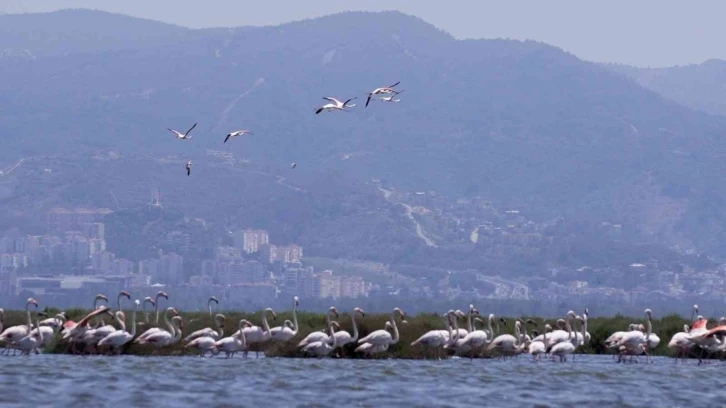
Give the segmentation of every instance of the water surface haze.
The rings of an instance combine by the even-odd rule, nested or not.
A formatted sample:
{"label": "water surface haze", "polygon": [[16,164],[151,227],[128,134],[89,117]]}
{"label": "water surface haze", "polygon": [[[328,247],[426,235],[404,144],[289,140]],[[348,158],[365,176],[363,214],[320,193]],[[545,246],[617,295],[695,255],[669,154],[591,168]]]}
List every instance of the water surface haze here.
{"label": "water surface haze", "polygon": [[29,357],[2,357],[3,373],[0,388],[0,405],[4,407],[54,406],[135,407],[178,407],[182,406],[235,407],[285,406],[290,407],[404,407],[540,406],[545,407],[596,406],[600,407],[691,406],[697,400],[700,406],[721,406],[726,393],[721,389],[724,364],[718,361],[698,367],[695,361],[675,364],[673,359],[654,358],[654,364],[645,364],[644,357],[639,364],[616,364],[611,356],[575,356],[575,362],[557,363],[546,361],[535,363],[526,355],[510,360],[474,359],[452,359],[441,361],[261,358],[241,359],[182,357],[88,356],[37,355]]}

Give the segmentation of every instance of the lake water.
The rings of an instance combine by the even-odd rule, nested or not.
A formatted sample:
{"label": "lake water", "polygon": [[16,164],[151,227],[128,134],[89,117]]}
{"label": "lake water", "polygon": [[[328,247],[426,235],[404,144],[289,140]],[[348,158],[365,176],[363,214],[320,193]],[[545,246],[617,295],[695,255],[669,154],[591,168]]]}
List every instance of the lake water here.
{"label": "lake water", "polygon": [[683,406],[723,406],[726,396],[723,386],[724,363],[718,362],[698,367],[693,359],[684,365],[667,358],[655,358],[652,364],[617,364],[608,356],[576,356],[576,361],[561,364],[548,361],[535,363],[526,355],[505,361],[456,359],[440,361],[394,360],[364,360],[255,358],[252,353],[250,360],[184,357],[79,356],[42,355],[27,357],[0,357],[0,407],[60,406],[118,407],[122,406],[157,407],[202,406],[209,407],[396,407],[549,406],[553,407],[588,406],[606,407]]}

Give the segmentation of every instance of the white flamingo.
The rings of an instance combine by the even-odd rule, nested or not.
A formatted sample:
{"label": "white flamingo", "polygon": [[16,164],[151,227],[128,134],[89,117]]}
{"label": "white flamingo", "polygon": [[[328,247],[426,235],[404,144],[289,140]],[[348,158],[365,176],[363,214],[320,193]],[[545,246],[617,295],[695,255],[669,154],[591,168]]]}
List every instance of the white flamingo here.
{"label": "white flamingo", "polygon": [[365,317],[365,313],[362,308],[356,307],[353,311],[351,315],[351,319],[353,328],[353,335],[347,332],[342,330],[335,332],[336,344],[336,348],[340,348],[342,349],[345,345],[356,342],[359,336],[358,328],[356,322],[356,314],[360,315],[361,319]]}
{"label": "white flamingo", "polygon": [[157,327],[150,328],[140,335],[138,339],[142,339],[154,333],[163,330],[159,327],[159,298],[163,297],[168,301],[168,296],[164,291],[159,291],[155,297],[154,309],[156,317],[155,318],[155,324]]}
{"label": "white flamingo", "polygon": [[351,108],[357,106],[354,104],[349,104],[350,101],[357,99],[356,97],[348,99],[344,102],[332,97],[324,97],[323,99],[333,102],[324,105],[316,109],[315,113],[318,114],[324,111],[332,111],[336,110],[345,111],[345,108]]}
{"label": "white flamingo", "polygon": [[645,354],[649,362],[652,362],[649,354],[647,351],[647,347],[648,339],[652,332],[652,325],[651,321],[652,317],[652,313],[651,309],[646,309],[645,314],[647,318],[647,333],[645,334],[639,330],[635,330],[625,333],[616,344],[619,349],[623,347],[627,350],[640,350],[639,344],[643,346],[643,354]]}
{"label": "white flamingo", "polygon": [[155,353],[160,348],[174,344],[180,340],[183,328],[183,321],[181,316],[175,315],[170,321],[167,326],[170,331],[159,331],[151,334],[139,342],[139,344],[149,344],[156,348]]}
{"label": "white flamingo", "polygon": [[[297,346],[299,348],[303,347],[308,344],[317,341],[322,341],[328,338],[328,334],[323,331],[317,331],[311,333],[298,343]],[[331,306],[328,310],[326,316],[326,329],[331,323],[330,315],[334,315],[337,320],[339,317],[339,313],[335,307]]]}
{"label": "white flamingo", "polygon": [[552,357],[553,362],[556,355],[558,357],[561,363],[567,360],[567,355],[573,353],[575,349],[575,345],[572,341],[576,342],[577,337],[574,336],[571,324],[568,318],[565,322],[566,327],[569,335],[568,340],[564,341],[560,341],[553,345],[549,348],[549,352]]}
{"label": "white flamingo", "polygon": [[375,95],[384,94],[390,94],[392,93],[396,95],[401,92],[396,92],[393,88],[399,84],[400,84],[400,80],[394,84],[387,87],[382,87],[374,89],[373,91],[368,94],[368,96],[365,107],[366,106],[367,107],[370,102],[371,98]]}
{"label": "white flamingo", "polygon": [[545,322],[542,323],[545,323],[542,341],[532,341],[529,346],[529,352],[533,357],[534,361],[540,361],[541,355],[545,354],[548,347],[548,340],[547,333],[553,330],[551,326]]}
{"label": "white flamingo", "polygon": [[[248,345],[255,344],[261,344],[271,339],[271,333],[267,318],[267,313],[272,314],[274,321],[276,318],[276,314],[273,309],[267,308],[262,313],[262,327],[258,326],[245,327],[243,330]],[[256,358],[259,358],[259,351],[256,351]],[[247,355],[247,349],[244,352],[245,358]]]}
{"label": "white flamingo", "polygon": [[[31,334],[35,332],[42,331],[42,339],[38,347],[39,348],[44,348],[50,341],[60,330],[63,326],[67,316],[63,313],[58,313],[55,317],[39,322],[37,327],[32,330]],[[56,322],[53,324],[49,324],[49,320],[53,319]],[[38,313],[39,316],[43,313]],[[43,323],[47,323],[44,325]]]}
{"label": "white flamingo", "polygon": [[39,303],[33,298],[28,298],[26,302],[26,306],[25,308],[27,320],[27,324],[23,325],[18,325],[9,327],[0,334],[0,343],[4,343],[8,346],[13,346],[15,342],[27,336],[30,332],[32,328],[32,323],[30,310],[30,306],[33,305],[37,308]]}
{"label": "white flamingo", "polygon": [[145,333],[135,339],[133,343],[144,344],[147,338],[154,335],[158,333],[174,333],[174,328],[171,323],[169,315],[172,314],[177,317],[178,313],[175,308],[169,306],[164,314],[164,323],[167,327],[168,331],[163,330],[159,328],[154,328],[158,330],[149,333],[151,329],[146,331]]}
{"label": "white flamingo", "polygon": [[[24,337],[18,340],[15,345],[16,349],[21,351],[21,354],[29,355],[33,351],[38,352],[37,350],[40,346],[43,341],[43,330],[36,330],[30,332]],[[39,327],[38,323],[38,314],[36,311],[36,326]]]}
{"label": "white flamingo", "polygon": [[[207,347],[208,341],[203,338],[196,339],[195,341],[200,341],[200,343],[196,345],[200,350],[202,357],[206,351],[225,352],[227,358],[233,357],[235,353],[241,351],[245,352],[244,358],[246,358],[246,352],[248,348],[245,332],[245,328],[253,327],[252,323],[245,319],[240,319],[238,330],[234,335],[220,339],[220,340],[213,342],[208,351],[202,347]],[[191,342],[188,346],[192,346]]]}
{"label": "white flamingo", "polygon": [[[494,314],[490,314],[488,317],[488,333],[487,329],[479,330],[473,330],[464,337],[464,338],[457,341],[455,346],[453,347],[457,353],[465,353],[470,352],[470,358],[473,358],[476,351],[486,345],[494,339],[493,329],[492,325],[494,321]],[[475,317],[475,321],[478,321],[484,324],[483,320]]]}
{"label": "white flamingo", "polygon": [[337,340],[335,335],[334,326],[332,323],[329,327],[330,333],[328,339],[307,344],[302,350],[304,353],[318,357],[324,357],[329,355],[337,346]]}
{"label": "white flamingo", "polygon": [[[368,357],[372,355],[387,351],[389,347],[389,344],[378,345],[374,345],[370,343],[364,343],[355,348],[354,353],[361,353],[364,357]],[[384,330],[393,330],[393,326],[390,321],[386,321],[384,326]],[[401,324],[405,326],[408,322],[402,319]]]}
{"label": "white flamingo", "polygon": [[170,132],[174,133],[177,139],[189,139],[192,137],[188,134],[192,131],[191,130],[195,128],[197,124],[196,123],[184,133],[179,132],[175,130],[168,128],[167,128]]}
{"label": "white flamingo", "polygon": [[223,329],[226,318],[223,314],[217,314],[214,318],[214,322],[217,328],[218,329],[207,328],[201,329],[194,332],[190,334],[182,340],[186,343],[201,337],[210,337],[216,340],[223,338]]}
{"label": "white flamingo", "polygon": [[[75,327],[77,323],[71,320],[67,320],[63,325],[62,333],[63,337],[68,332]],[[108,299],[105,295],[101,294],[97,294],[94,298],[92,311],[93,310],[95,310],[99,307],[97,305],[98,301],[102,300],[108,303]]]}
{"label": "white flamingo", "polygon": [[442,317],[448,330],[431,330],[422,335],[410,344],[412,346],[420,345],[426,348],[432,348],[436,350],[436,356],[437,360],[441,360],[441,350],[453,335],[452,331],[450,314],[454,311],[451,310],[442,316]]}
{"label": "white flamingo", "polygon": [[299,300],[297,296],[294,296],[293,299],[292,316],[293,314],[293,329],[289,328],[284,322],[283,326],[279,326],[271,329],[271,340],[281,342],[285,342],[290,340],[297,335],[299,331],[298,322],[296,314],[296,310],[299,305]]}
{"label": "white flamingo", "polygon": [[240,130],[238,130],[230,133],[226,135],[226,136],[223,143],[225,143],[231,138],[248,134],[252,135],[253,134],[251,131],[244,129]]}
{"label": "white flamingo", "polygon": [[499,354],[501,358],[515,355],[524,350],[524,343],[522,343],[521,328],[522,321],[518,319],[515,323],[514,329],[515,335],[507,334],[502,334],[493,339],[491,343],[487,346],[487,351],[491,352],[496,350]]}
{"label": "white flamingo", "polygon": [[384,329],[375,331],[369,334],[363,338],[358,340],[358,344],[370,343],[375,346],[382,345],[395,345],[399,340],[399,331],[395,319],[397,313],[402,319],[405,317],[405,313],[400,308],[396,307],[392,312],[389,320],[393,327],[394,334],[392,337],[389,332]]}
{"label": "white flamingo", "polygon": [[138,299],[134,301],[134,307],[132,315],[131,326],[130,332],[125,330],[125,327],[119,330],[114,331],[102,339],[98,343],[98,347],[109,346],[111,350],[115,350],[117,354],[120,354],[122,346],[130,342],[134,337],[136,333],[136,315],[140,302]]}

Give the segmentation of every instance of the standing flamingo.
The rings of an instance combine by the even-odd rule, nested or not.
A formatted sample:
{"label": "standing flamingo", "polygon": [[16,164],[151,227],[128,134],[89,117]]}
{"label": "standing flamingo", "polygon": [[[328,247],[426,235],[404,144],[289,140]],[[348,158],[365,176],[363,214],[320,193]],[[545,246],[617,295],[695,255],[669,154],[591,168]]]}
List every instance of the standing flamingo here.
{"label": "standing flamingo", "polygon": [[165,331],[159,328],[153,328],[157,330],[151,331],[153,329],[150,329],[145,332],[134,340],[134,344],[135,343],[143,344],[146,338],[160,332],[173,333],[174,328],[171,324],[169,315],[172,314],[177,317],[178,313],[174,307],[168,307],[165,312],[164,317],[164,323],[167,327],[169,331]]}
{"label": "standing flamingo", "polygon": [[[323,331],[317,331],[311,333],[298,343],[296,347],[300,348],[312,342],[325,340],[329,336]],[[331,306],[328,310],[326,316],[326,329],[331,323],[330,315],[334,315],[336,319],[339,318],[339,313],[335,307]]]}
{"label": "standing flamingo", "polygon": [[573,340],[576,341],[576,338],[573,333],[571,324],[568,318],[565,322],[568,334],[568,341],[561,341],[553,345],[549,348],[549,352],[552,357],[552,361],[554,361],[555,356],[559,357],[560,362],[565,362],[567,359],[567,354],[572,354],[575,349],[575,344],[573,344]]}
{"label": "standing flamingo", "polygon": [[336,348],[343,348],[345,345],[356,342],[359,336],[359,333],[355,318],[356,318],[356,314],[360,314],[361,319],[365,317],[365,312],[359,307],[355,307],[351,315],[351,319],[353,328],[353,335],[352,335],[346,331],[341,330],[336,332],[335,333]]}
{"label": "standing flamingo", "polygon": [[329,328],[330,332],[328,339],[321,341],[317,341],[306,345],[306,346],[301,350],[307,354],[313,355],[317,357],[324,357],[329,355],[337,346],[337,341],[334,329],[334,325],[330,324]]}
{"label": "standing flamingo", "polygon": [[552,327],[544,321],[544,330],[543,334],[542,341],[532,341],[529,346],[529,353],[532,354],[534,361],[539,361],[542,354],[545,354],[548,347],[548,342],[547,333],[552,331]]}
{"label": "standing flamingo", "polygon": [[[29,355],[33,351],[37,352],[38,347],[39,347],[43,340],[43,330],[37,330],[36,331],[32,331],[26,336],[16,342],[15,347],[22,352],[21,354]],[[36,326],[39,327],[38,323],[38,312],[36,311],[35,319],[36,321]]]}
{"label": "standing flamingo", "polygon": [[163,330],[159,327],[159,297],[163,297],[168,301],[168,296],[164,291],[160,291],[155,295],[155,300],[154,309],[156,317],[155,318],[155,324],[157,327],[150,328],[140,335],[139,338],[144,338],[154,333]]}
{"label": "standing flamingo", "polygon": [[293,328],[291,329],[283,322],[283,326],[279,326],[271,329],[271,340],[281,342],[285,342],[290,340],[298,334],[299,330],[298,322],[296,314],[296,310],[299,305],[299,300],[297,296],[293,296],[293,301],[292,311],[293,319]]}
{"label": "standing flamingo", "polygon": [[18,325],[7,328],[0,335],[0,343],[6,343],[7,346],[13,346],[15,342],[27,336],[30,332],[32,328],[32,323],[30,310],[30,306],[33,305],[37,308],[39,303],[33,298],[27,298],[25,310],[26,311],[27,323],[26,325]]}
{"label": "standing flamingo", "polygon": [[358,344],[370,343],[375,346],[384,345],[395,345],[399,340],[399,332],[395,318],[397,314],[403,319],[405,317],[405,313],[400,308],[396,307],[392,312],[389,320],[393,327],[394,334],[393,336],[387,331],[385,329],[374,331],[358,341]]}
{"label": "standing flamingo", "polygon": [[[203,338],[196,339],[195,342],[200,341],[195,346],[199,348],[201,353],[200,356],[204,356],[207,351],[215,350],[218,352],[225,352],[227,358],[229,358],[239,351],[245,352],[245,359],[247,348],[248,348],[244,329],[253,326],[252,323],[245,319],[241,319],[239,323],[238,331],[232,336],[224,338],[212,343],[211,347],[208,350],[204,347],[207,347],[208,341]],[[192,346],[191,342],[187,347]]]}
{"label": "standing flamingo", "polygon": [[144,316],[144,322],[140,322],[139,325],[148,325],[149,323],[149,312],[146,311],[146,304],[149,303],[154,307],[156,306],[156,302],[152,298],[147,296],[143,299],[142,306],[142,313]]}
{"label": "standing flamingo", "polygon": [[487,347],[487,351],[491,352],[495,350],[499,352],[500,357],[510,357],[524,350],[524,343],[522,343],[521,329],[522,321],[518,319],[516,320],[514,329],[515,335],[507,334],[503,334],[496,337]]}
{"label": "standing flamingo", "polygon": [[165,322],[169,331],[161,330],[157,332],[153,333],[141,340],[137,339],[139,344],[149,344],[156,348],[155,352],[162,347],[170,345],[175,343],[181,339],[181,335],[183,328],[183,323],[182,319],[174,308],[170,308],[172,313],[176,316],[171,319],[171,323],[168,319],[168,312],[165,316]]}
{"label": "standing flamingo", "polygon": [[[248,344],[260,344],[268,341],[271,337],[270,327],[267,320],[267,314],[268,312],[272,314],[274,321],[276,318],[276,314],[273,309],[267,308],[262,313],[262,327],[258,326],[247,327],[243,329],[245,331],[244,335]],[[259,358],[259,351],[256,351],[256,358]],[[245,358],[247,355],[247,349],[244,352]]]}
{"label": "standing flamingo", "polygon": [[410,344],[412,346],[420,345],[426,348],[432,348],[436,350],[436,359],[441,361],[441,350],[453,335],[451,325],[451,319],[449,315],[453,310],[443,315],[442,319],[445,323],[445,325],[448,330],[430,330],[422,335]]}
{"label": "standing flamingo", "polygon": [[210,337],[216,340],[223,338],[223,329],[226,318],[223,314],[217,314],[214,318],[215,325],[217,326],[217,329],[207,328],[201,329],[194,332],[189,335],[183,339],[183,342],[188,342],[200,337]]}
{"label": "standing flamingo", "polygon": [[138,299],[134,301],[134,306],[131,323],[131,328],[130,332],[126,331],[125,328],[112,332],[98,342],[98,346],[100,347],[108,345],[111,350],[116,350],[116,354],[120,354],[122,346],[130,342],[136,334],[136,315],[140,302]]}

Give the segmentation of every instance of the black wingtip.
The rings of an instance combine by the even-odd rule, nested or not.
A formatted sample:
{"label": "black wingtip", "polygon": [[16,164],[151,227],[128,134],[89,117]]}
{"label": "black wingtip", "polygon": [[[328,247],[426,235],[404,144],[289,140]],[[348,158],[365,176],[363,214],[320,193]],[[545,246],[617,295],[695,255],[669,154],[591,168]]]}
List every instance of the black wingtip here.
{"label": "black wingtip", "polygon": [[317,110],[316,110],[315,114],[317,114],[321,113],[323,109],[321,108]]}

